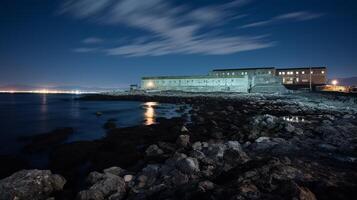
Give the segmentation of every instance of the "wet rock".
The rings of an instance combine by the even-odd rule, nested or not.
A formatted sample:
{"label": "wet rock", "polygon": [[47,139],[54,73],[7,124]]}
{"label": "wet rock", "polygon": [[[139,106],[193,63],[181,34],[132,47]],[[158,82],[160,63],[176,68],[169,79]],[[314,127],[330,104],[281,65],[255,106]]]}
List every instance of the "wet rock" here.
{"label": "wet rock", "polygon": [[184,126],[181,127],[181,132],[189,132],[189,130]]}
{"label": "wet rock", "polygon": [[233,106],[227,106],[227,108],[226,108],[229,112],[233,112],[235,110]]}
{"label": "wet rock", "polygon": [[111,198],[109,197],[115,194],[118,200],[123,198],[126,192],[126,186],[124,181],[125,180],[120,177],[112,174],[106,173],[108,174],[102,174],[102,178],[93,183],[87,190],[84,190],[78,193],[77,198],[79,200],[101,200],[107,198]]}
{"label": "wet rock", "polygon": [[123,177],[125,182],[129,182],[133,180],[134,178],[134,176],[132,175],[126,175]]}
{"label": "wet rock", "polygon": [[63,177],[59,175],[53,174],[48,170],[24,170],[17,172],[10,176],[4,179],[0,180],[0,199],[17,199],[22,200],[20,199],[28,200],[26,199],[40,200],[44,200],[50,197],[54,192],[61,191],[65,185],[66,181]]}
{"label": "wet rock", "polygon": [[285,130],[289,133],[293,133],[295,130],[295,128],[292,124],[288,123],[285,125]]}
{"label": "wet rock", "polygon": [[244,184],[239,187],[240,195],[245,198],[250,199],[258,199],[260,197],[260,193],[257,187],[253,184],[245,183],[247,184]]}
{"label": "wet rock", "polygon": [[177,168],[181,171],[186,174],[192,174],[200,171],[199,167],[199,163],[197,159],[195,158],[188,157],[188,158],[181,159],[177,164]]}
{"label": "wet rock", "polygon": [[172,180],[171,178],[173,185],[177,186],[181,185],[186,184],[189,182],[189,178],[188,175],[185,174],[177,170],[174,170],[172,173]]}
{"label": "wet rock", "polygon": [[159,149],[160,147],[163,151],[168,152],[175,152],[176,150],[176,145],[172,143],[162,142],[158,142]]}
{"label": "wet rock", "polygon": [[112,174],[117,176],[121,176],[120,177],[124,175],[125,175],[125,174],[127,171],[119,167],[113,166],[115,167],[111,167],[103,170],[104,173],[108,174]]}
{"label": "wet rock", "polygon": [[190,143],[190,136],[188,135],[180,135],[177,140],[176,143],[179,147],[183,147],[184,148],[188,147],[188,146]]}
{"label": "wet rock", "polygon": [[195,150],[201,150],[202,148],[202,143],[200,142],[194,142],[196,143],[192,144],[192,148]]}
{"label": "wet rock", "polygon": [[150,145],[146,150],[145,152],[147,156],[159,156],[163,154],[164,152],[156,145]]}
{"label": "wet rock", "polygon": [[198,187],[199,190],[203,192],[209,191],[214,189],[215,187],[214,183],[213,183],[210,181],[206,180],[206,181],[199,182]]}

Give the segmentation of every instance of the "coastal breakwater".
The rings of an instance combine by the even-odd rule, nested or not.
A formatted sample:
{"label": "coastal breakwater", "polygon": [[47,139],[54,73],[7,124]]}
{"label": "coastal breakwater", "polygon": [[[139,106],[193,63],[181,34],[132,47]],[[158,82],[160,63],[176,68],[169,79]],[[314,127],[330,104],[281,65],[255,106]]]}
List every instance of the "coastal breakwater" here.
{"label": "coastal breakwater", "polygon": [[[95,95],[85,97],[81,100],[126,100],[149,101],[180,104],[184,107],[190,107],[190,122],[185,116],[168,119],[159,118],[156,124],[123,128],[108,127],[107,134],[104,138],[92,141],[80,141],[56,146],[51,150],[49,170],[61,176],[46,174],[50,179],[40,176],[41,180],[59,186],[35,198],[78,199],[352,199],[356,194],[357,121],[357,112],[354,108],[343,103],[332,105],[329,99],[301,96],[213,94],[209,95],[172,93],[172,94],[126,95],[115,96]],[[11,188],[19,176],[20,172],[0,181],[0,198],[16,195],[22,199],[37,196],[30,193],[41,190],[29,190],[25,195]],[[33,171],[26,171],[27,176],[23,176],[23,186],[32,187]],[[77,183],[82,179],[87,179],[82,185]]]}

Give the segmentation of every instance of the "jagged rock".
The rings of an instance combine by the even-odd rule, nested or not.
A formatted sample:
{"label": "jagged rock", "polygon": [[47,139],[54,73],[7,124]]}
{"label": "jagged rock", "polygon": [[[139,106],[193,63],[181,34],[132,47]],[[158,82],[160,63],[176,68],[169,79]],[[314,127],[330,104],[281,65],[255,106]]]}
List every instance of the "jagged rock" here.
{"label": "jagged rock", "polygon": [[50,197],[52,193],[57,191],[61,191],[66,182],[66,181],[63,177],[59,175],[53,174],[48,170],[24,170],[17,172],[10,176],[4,179],[0,180],[0,199],[8,200],[12,199],[27,200],[27,199],[36,200],[44,200]]}
{"label": "jagged rock", "polygon": [[235,110],[233,106],[227,106],[227,110],[231,112],[233,112]]}
{"label": "jagged rock", "polygon": [[292,124],[288,123],[287,123],[285,127],[285,130],[290,133],[291,133],[295,131],[295,128]]}
{"label": "jagged rock", "polygon": [[196,143],[192,144],[192,148],[195,150],[201,150],[202,148],[202,143],[200,142],[194,142]]}
{"label": "jagged rock", "polygon": [[215,186],[214,183],[213,183],[210,181],[206,180],[206,181],[199,182],[198,187],[199,190],[203,192],[210,191],[208,190],[213,190]]}
{"label": "jagged rock", "polygon": [[103,170],[104,173],[108,174],[112,174],[118,176],[123,176],[126,172],[127,171],[119,167],[113,166],[115,167],[111,167]]}
{"label": "jagged rock", "polygon": [[96,182],[100,182],[99,181],[104,179],[105,177],[105,175],[101,173],[95,171],[90,173],[89,174],[87,177],[87,182],[91,184],[95,184]]}
{"label": "jagged rock", "polygon": [[173,143],[162,142],[158,142],[159,149],[160,147],[163,151],[168,152],[175,152],[176,150],[176,145]]}
{"label": "jagged rock", "polygon": [[189,132],[189,130],[184,126],[181,127],[181,132]]}
{"label": "jagged rock", "polygon": [[188,174],[192,174],[197,172],[200,171],[199,167],[199,163],[196,158],[193,158],[189,157],[187,158],[181,159],[177,164],[177,168],[184,173]]}
{"label": "jagged rock", "polygon": [[124,180],[120,177],[116,175],[108,173],[104,174],[103,173],[103,178],[94,183],[88,190],[85,190],[78,193],[77,198],[79,200],[101,200],[109,197],[114,194],[116,194],[120,196],[118,197],[123,197],[125,194],[126,190],[126,186]]}
{"label": "jagged rock", "polygon": [[177,186],[180,185],[185,184],[189,182],[189,178],[186,174],[182,173],[178,170],[174,170],[172,173],[172,181],[173,185]]}
{"label": "jagged rock", "polygon": [[134,178],[134,176],[132,175],[126,175],[123,177],[125,182],[129,182],[133,180]]}
{"label": "jagged rock", "polygon": [[258,199],[260,197],[260,193],[257,187],[253,184],[246,183],[248,184],[244,184],[239,187],[240,195],[241,195],[246,198],[249,199]]}
{"label": "jagged rock", "polygon": [[150,145],[146,150],[145,152],[147,156],[159,156],[163,154],[164,153],[163,150],[162,150],[156,145]]}
{"label": "jagged rock", "polygon": [[190,142],[190,136],[188,135],[180,135],[177,140],[176,142],[179,147],[184,147],[184,148],[188,146]]}

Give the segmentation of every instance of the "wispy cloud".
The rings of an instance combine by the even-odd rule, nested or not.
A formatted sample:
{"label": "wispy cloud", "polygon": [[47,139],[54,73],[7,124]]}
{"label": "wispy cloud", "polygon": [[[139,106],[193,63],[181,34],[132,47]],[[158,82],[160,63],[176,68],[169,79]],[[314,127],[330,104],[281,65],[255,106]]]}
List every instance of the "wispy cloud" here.
{"label": "wispy cloud", "polygon": [[[142,35],[129,40],[123,43],[106,47],[101,43],[101,52],[105,52],[108,55],[137,56],[157,56],[171,54],[187,54],[220,55],[231,54],[239,52],[267,48],[275,45],[275,42],[264,36],[254,34],[244,35],[240,34],[233,28],[221,28],[234,20],[239,20],[247,14],[241,13],[240,8],[248,4],[253,0],[232,0],[194,8],[187,3],[178,5],[166,0],[67,0],[60,9],[60,13],[65,14],[70,14],[76,18],[83,19],[95,22],[101,25],[118,26],[125,26],[136,29],[141,30]],[[296,12],[278,16],[266,21],[257,22],[245,25],[245,28],[265,25],[286,20],[308,20],[314,18],[311,13],[301,12]],[[96,38],[87,38],[81,42],[87,44],[98,44],[102,42]],[[75,52],[92,52],[97,50],[86,48],[77,48]]]}
{"label": "wispy cloud", "polygon": [[80,53],[85,53],[96,52],[100,49],[96,48],[76,48],[72,50],[73,52]]}
{"label": "wispy cloud", "polygon": [[247,24],[242,26],[241,28],[247,28],[264,26],[278,23],[282,22],[293,21],[305,21],[315,19],[320,17],[324,14],[318,13],[313,13],[305,11],[301,11],[299,12],[293,12],[280,15],[279,15],[267,20],[259,21]]}
{"label": "wispy cloud", "polygon": [[85,38],[82,42],[82,43],[87,44],[98,44],[104,42],[104,39],[96,37],[88,37],[90,38]]}

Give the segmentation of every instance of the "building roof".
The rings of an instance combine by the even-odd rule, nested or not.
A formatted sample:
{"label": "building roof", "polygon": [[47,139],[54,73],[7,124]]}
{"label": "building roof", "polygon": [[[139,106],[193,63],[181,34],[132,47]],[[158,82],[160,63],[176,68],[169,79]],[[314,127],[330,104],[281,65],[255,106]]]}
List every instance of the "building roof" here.
{"label": "building roof", "polygon": [[[221,78],[223,77],[218,77],[210,75],[197,75],[193,76],[160,76],[146,77],[142,77],[142,80],[146,80],[159,79],[210,79]],[[230,78],[242,78],[245,76],[241,75],[235,75],[233,76],[228,77]]]}
{"label": "building roof", "polygon": [[213,72],[222,71],[231,71],[244,70],[248,71],[249,70],[256,70],[267,69],[265,70],[272,69],[276,69],[273,67],[259,67],[261,68],[257,67],[259,68],[240,68],[224,69],[216,69],[212,70]]}
{"label": "building roof", "polygon": [[327,69],[327,67],[294,67],[290,68],[280,68],[276,69],[279,71],[280,70],[310,70],[310,68],[313,69]]}

